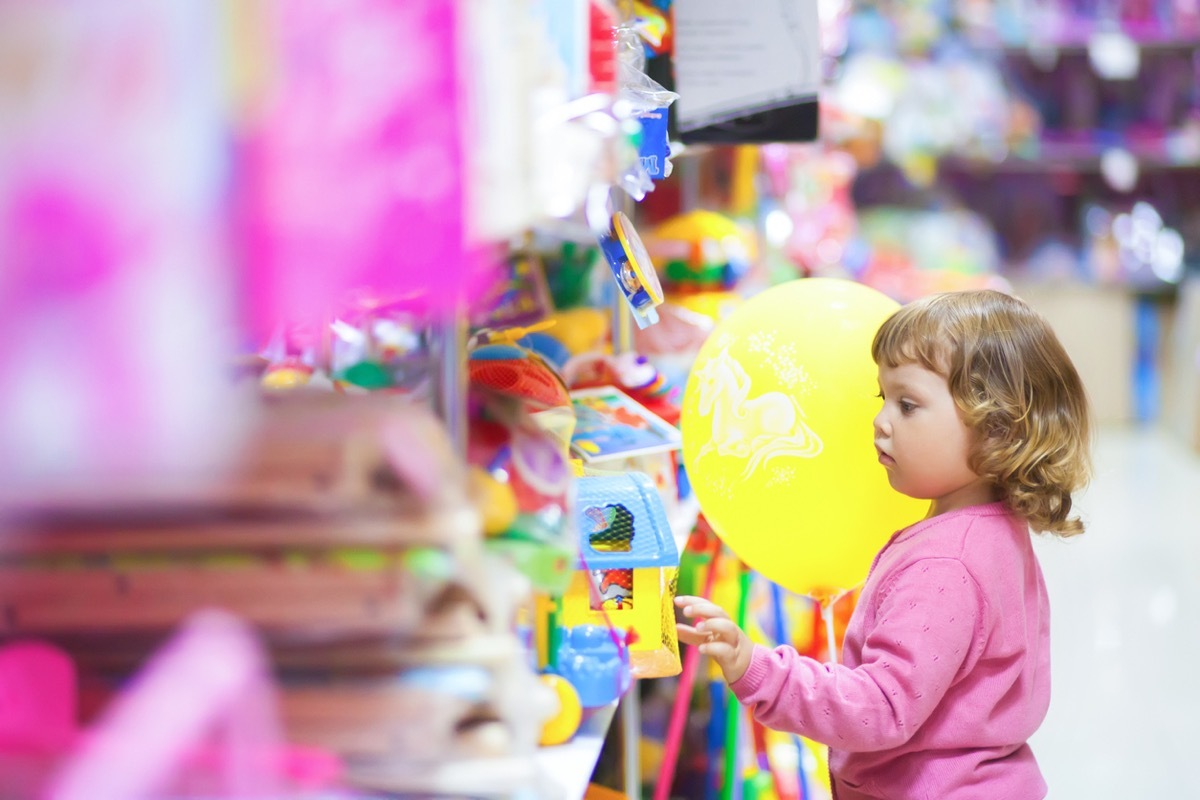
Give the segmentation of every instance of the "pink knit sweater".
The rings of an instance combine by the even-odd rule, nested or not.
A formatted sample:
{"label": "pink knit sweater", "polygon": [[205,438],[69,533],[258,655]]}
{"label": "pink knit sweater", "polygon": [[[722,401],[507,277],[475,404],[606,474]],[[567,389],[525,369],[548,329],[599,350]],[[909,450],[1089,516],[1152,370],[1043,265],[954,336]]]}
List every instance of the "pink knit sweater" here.
{"label": "pink knit sweater", "polygon": [[1044,582],[1025,523],[997,503],[961,509],[918,523],[897,533],[877,556],[846,632],[842,664],[825,664],[800,656],[792,647],[756,647],[747,673],[730,687],[762,723],[774,729],[798,733],[831,746],[830,763],[836,800],[896,799],[977,800],[1039,800],[1047,788],[1027,741],[1046,715],[1050,694],[1049,610]]}

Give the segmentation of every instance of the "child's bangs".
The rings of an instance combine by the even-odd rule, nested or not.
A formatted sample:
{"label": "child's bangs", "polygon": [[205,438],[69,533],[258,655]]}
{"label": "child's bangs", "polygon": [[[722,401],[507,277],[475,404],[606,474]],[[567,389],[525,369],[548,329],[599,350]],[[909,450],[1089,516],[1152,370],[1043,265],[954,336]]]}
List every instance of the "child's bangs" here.
{"label": "child's bangs", "polygon": [[904,364],[915,363],[943,375],[947,368],[948,354],[953,343],[943,326],[934,321],[927,310],[907,305],[886,321],[877,334],[872,347],[872,356],[877,364],[895,368]]}

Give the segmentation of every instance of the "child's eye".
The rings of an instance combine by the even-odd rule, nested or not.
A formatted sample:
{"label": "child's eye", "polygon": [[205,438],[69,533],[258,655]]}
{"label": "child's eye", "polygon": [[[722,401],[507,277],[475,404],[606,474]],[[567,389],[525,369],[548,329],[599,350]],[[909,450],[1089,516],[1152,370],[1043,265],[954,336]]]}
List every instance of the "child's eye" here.
{"label": "child's eye", "polygon": [[916,404],[906,400],[902,400],[898,403],[903,414],[910,414],[917,409]]}

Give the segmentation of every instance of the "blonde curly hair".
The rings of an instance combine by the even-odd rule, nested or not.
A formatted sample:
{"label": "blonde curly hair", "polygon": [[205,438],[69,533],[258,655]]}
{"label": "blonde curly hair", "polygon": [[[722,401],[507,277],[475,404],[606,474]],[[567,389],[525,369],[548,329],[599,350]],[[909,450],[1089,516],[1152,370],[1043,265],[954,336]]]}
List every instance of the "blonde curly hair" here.
{"label": "blonde curly hair", "polygon": [[1024,302],[999,291],[985,290],[935,294],[904,306],[882,325],[872,344],[874,362],[892,367],[914,362],[943,376],[967,426],[977,434],[968,461],[975,473],[992,482],[1009,508],[1027,520],[1033,530],[1068,537],[1084,532],[1080,518],[1071,516],[1072,494],[1086,485],[1090,476],[1091,423],[1087,395],[1075,367],[1048,323]]}

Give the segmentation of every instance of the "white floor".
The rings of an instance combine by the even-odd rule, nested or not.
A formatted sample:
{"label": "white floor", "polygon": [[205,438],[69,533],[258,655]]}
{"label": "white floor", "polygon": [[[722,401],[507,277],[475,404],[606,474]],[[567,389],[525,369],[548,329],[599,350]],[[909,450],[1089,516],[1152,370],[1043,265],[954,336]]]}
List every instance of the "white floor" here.
{"label": "white floor", "polygon": [[1050,787],[1049,800],[1141,800],[1145,798],[1200,798],[1200,457],[1159,429],[1106,428],[1100,432],[1095,457],[1096,474],[1092,486],[1077,502],[1089,530],[1082,536],[1065,542],[1039,539],[1038,549],[1052,601],[1053,691],[1049,716],[1032,743]]}

